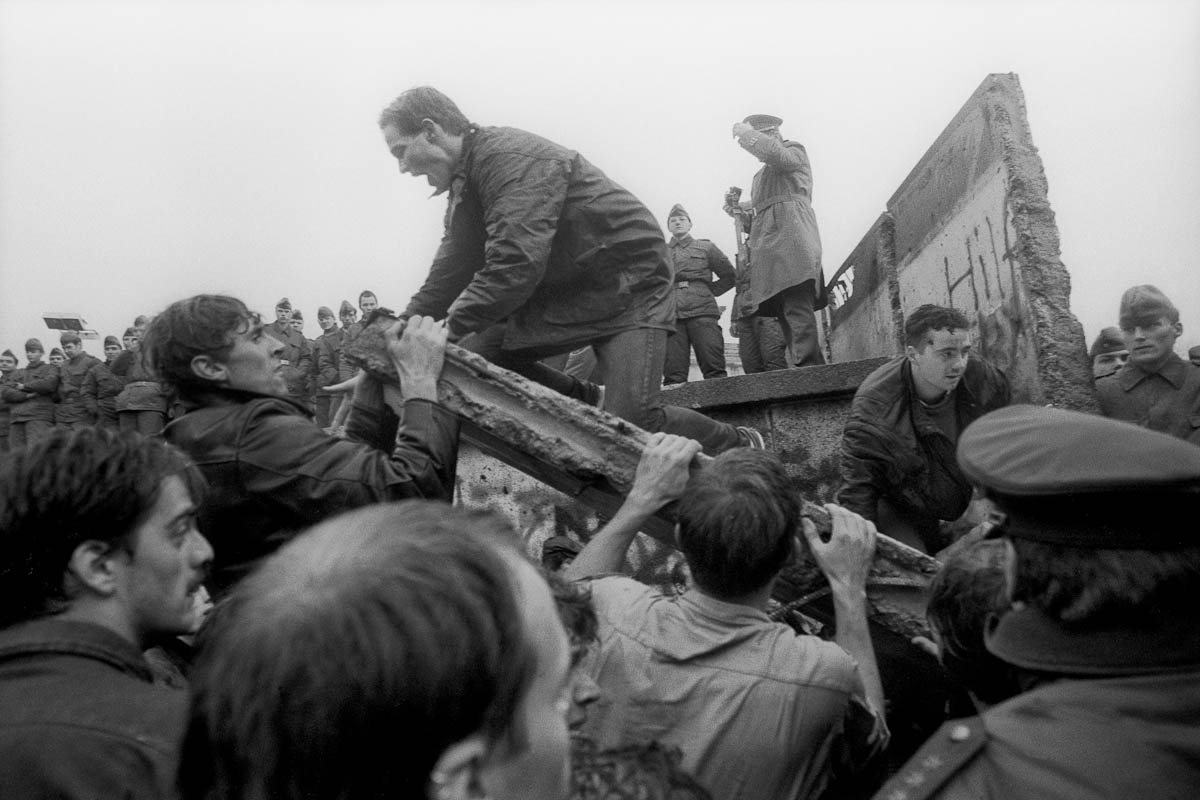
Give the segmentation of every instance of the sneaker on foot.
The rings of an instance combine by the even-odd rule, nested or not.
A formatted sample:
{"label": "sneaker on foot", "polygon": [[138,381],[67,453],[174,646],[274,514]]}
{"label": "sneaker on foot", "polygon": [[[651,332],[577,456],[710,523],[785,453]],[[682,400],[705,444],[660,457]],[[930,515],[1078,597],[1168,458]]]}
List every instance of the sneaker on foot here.
{"label": "sneaker on foot", "polygon": [[736,429],[741,445],[742,446],[762,450],[766,449],[764,437],[758,430],[747,426],[737,426]]}

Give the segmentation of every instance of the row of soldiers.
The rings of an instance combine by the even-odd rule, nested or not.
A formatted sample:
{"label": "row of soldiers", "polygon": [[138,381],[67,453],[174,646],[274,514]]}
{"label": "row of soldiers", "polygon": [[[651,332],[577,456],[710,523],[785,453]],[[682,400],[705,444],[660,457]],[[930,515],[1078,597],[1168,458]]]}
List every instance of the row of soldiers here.
{"label": "row of soldiers", "polygon": [[[95,425],[152,435],[160,433],[169,419],[181,411],[139,355],[139,344],[150,318],[140,315],[119,339],[111,334],[103,340],[104,360],[86,353],[79,333],[65,331],[48,355],[42,341],[34,337],[25,342],[26,365],[20,368],[18,356],[9,348],[0,353],[0,453],[35,443],[56,427],[72,428]],[[275,305],[276,320],[267,330],[284,347],[283,360],[289,395],[314,415],[323,429],[333,425],[342,396],[326,389],[351,377],[355,369],[342,359],[342,345],[355,337],[361,328],[356,318],[360,309],[365,317],[379,305],[373,291],[360,292],[358,310],[344,299],[339,309],[340,325],[330,308],[322,306],[316,314],[323,333],[315,340],[303,336],[303,314],[284,297]]]}

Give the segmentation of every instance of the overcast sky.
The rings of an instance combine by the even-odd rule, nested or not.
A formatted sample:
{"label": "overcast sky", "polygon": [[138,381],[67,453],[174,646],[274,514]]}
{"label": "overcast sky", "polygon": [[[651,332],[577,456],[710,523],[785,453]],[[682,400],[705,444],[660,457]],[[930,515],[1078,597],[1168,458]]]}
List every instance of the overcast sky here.
{"label": "overcast sky", "polygon": [[232,293],[267,315],[283,295],[306,313],[306,335],[317,335],[316,310],[373,288],[384,305],[401,310],[422,280],[440,237],[444,198],[431,199],[424,180],[399,175],[375,125],[379,110],[406,87],[430,83],[453,97],[472,121],[527,128],[575,149],[645,201],[662,223],[675,201],[691,211],[695,234],[733,251],[732,223],[719,209],[728,185],[748,186],[758,163],[731,140],[730,126],[751,112],[781,115],[786,137],[805,143],[814,169],[814,199],[829,278],[883,210],[888,198],[989,72],[1018,73],[1073,283],[1071,304],[1089,339],[1115,320],[1120,293],[1134,283],[1155,283],[1174,299],[1184,318],[1182,349],[1200,340],[1200,0],[944,2],[495,2],[81,2],[0,0],[0,346],[19,352],[29,335],[57,344],[41,320],[42,311],[78,311],[102,334],[119,334],[136,316],[198,292]]}

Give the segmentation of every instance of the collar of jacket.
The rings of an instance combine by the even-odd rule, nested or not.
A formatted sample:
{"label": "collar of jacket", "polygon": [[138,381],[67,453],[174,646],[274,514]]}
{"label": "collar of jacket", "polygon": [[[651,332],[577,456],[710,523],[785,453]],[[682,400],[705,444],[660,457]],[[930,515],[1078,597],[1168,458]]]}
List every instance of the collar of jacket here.
{"label": "collar of jacket", "polygon": [[1025,606],[991,619],[986,639],[986,648],[1002,660],[1021,668],[1047,673],[1087,676],[1119,676],[1193,670],[1200,666],[1200,621],[1180,615],[1161,619],[1158,625],[1150,629],[1118,627],[1074,631],[1064,627],[1036,608]]}
{"label": "collar of jacket", "polygon": [[672,247],[678,246],[685,247],[691,244],[695,240],[689,233],[682,236],[683,237],[672,236],[670,243]]}
{"label": "collar of jacket", "polygon": [[1122,390],[1128,392],[1144,380],[1154,375],[1160,376],[1178,390],[1185,382],[1188,369],[1191,365],[1172,351],[1163,367],[1156,372],[1149,372],[1129,361],[1116,376]]}
{"label": "collar of jacket", "polygon": [[0,661],[35,654],[50,654],[71,655],[98,660],[148,682],[152,681],[152,673],[140,650],[131,642],[110,629],[94,623],[62,620],[51,617],[34,620],[16,625],[0,632]]}

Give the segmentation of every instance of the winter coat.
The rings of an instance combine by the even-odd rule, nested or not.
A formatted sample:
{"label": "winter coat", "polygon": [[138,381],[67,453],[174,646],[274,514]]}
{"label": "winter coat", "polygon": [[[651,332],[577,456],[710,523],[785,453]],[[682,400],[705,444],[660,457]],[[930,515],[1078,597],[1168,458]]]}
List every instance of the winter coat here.
{"label": "winter coat", "polygon": [[[7,385],[0,389],[0,394],[11,407],[11,423],[34,421],[54,422],[55,414],[55,397],[61,381],[59,368],[46,362],[40,362],[36,365],[14,370],[11,374]],[[19,383],[24,385],[24,390],[17,389],[15,385]]]}
{"label": "winter coat", "polygon": [[464,138],[463,151],[449,193],[444,237],[424,285],[411,301],[405,313],[447,317],[451,336],[457,338],[502,322],[505,326],[504,349],[530,353],[561,352],[622,331],[644,328],[674,329],[674,297],[665,241],[657,221],[642,203],[577,153],[534,134],[512,128],[472,127]]}
{"label": "winter coat", "polygon": [[82,422],[94,422],[96,418],[95,413],[90,410],[83,394],[83,387],[88,374],[93,367],[103,363],[98,358],[82,352],[67,360],[59,369],[61,378],[58,394],[59,399],[55,414],[55,423],[66,424]]}
{"label": "winter coat", "polygon": [[[717,246],[707,239],[697,239],[687,235],[679,238],[673,238],[669,245],[675,291],[677,320],[703,316],[720,316],[720,311],[714,298],[723,294],[735,285],[735,272],[733,266]],[[713,281],[714,274],[718,280]]]}

